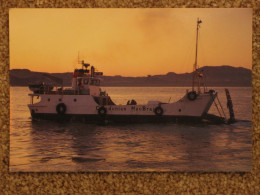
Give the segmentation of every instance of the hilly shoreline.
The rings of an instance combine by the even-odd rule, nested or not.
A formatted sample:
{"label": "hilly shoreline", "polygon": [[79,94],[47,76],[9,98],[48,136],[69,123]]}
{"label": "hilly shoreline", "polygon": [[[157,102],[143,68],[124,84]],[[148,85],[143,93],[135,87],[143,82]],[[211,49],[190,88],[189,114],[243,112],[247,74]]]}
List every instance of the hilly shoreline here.
{"label": "hilly shoreline", "polygon": [[[173,86],[178,86],[180,87],[191,86],[192,80],[192,73],[187,73],[179,74],[172,72],[168,72],[167,74],[161,75],[151,75],[140,77],[134,77],[112,76],[102,76],[101,86],[112,86],[119,87],[121,86],[146,87]],[[204,72],[207,86],[241,86],[248,87],[252,85],[251,77],[252,71],[248,69],[240,67],[234,67],[224,65],[226,66],[205,66],[199,69]],[[11,69],[10,72],[10,86],[27,86],[30,84],[37,84],[41,82],[49,83],[54,84],[52,80],[42,75],[46,74],[63,79],[64,86],[71,86],[72,72],[68,73],[53,73],[37,72],[31,71],[27,69]]]}

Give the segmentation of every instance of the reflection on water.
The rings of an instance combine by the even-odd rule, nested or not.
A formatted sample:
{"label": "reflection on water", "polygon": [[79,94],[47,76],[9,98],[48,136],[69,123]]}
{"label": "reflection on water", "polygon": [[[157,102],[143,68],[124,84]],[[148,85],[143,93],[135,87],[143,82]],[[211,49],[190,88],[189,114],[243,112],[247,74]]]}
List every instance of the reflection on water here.
{"label": "reflection on water", "polygon": [[[250,171],[251,167],[251,121],[241,121],[232,125],[211,125],[199,124],[195,125],[175,124],[122,124],[103,126],[93,124],[75,123],[62,123],[47,121],[43,121],[31,122],[26,100],[28,91],[24,88],[20,88],[15,90],[11,89],[11,129],[10,170],[13,171],[123,171]],[[245,120],[251,116],[239,113]],[[168,88],[168,92],[164,89],[168,93],[177,89]],[[124,101],[114,97],[116,102]],[[106,90],[117,91],[118,88]],[[243,101],[239,109],[243,109]],[[139,96],[139,102],[144,100]]]}

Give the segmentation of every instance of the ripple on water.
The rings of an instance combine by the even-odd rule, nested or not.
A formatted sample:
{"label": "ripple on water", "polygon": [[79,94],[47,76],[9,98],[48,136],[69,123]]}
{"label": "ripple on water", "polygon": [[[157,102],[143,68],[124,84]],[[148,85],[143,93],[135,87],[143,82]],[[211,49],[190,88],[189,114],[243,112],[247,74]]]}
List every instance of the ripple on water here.
{"label": "ripple on water", "polygon": [[[53,121],[41,121],[31,122],[29,110],[25,104],[27,96],[28,90],[23,88],[18,90],[13,90],[12,94],[22,98],[11,97],[11,109],[15,109],[18,104],[24,105],[15,110],[11,110],[11,114],[10,149],[10,171],[250,171],[252,167],[251,136],[251,122],[245,120],[250,120],[251,110],[250,105],[241,104],[238,115],[242,119],[236,123],[231,125],[185,124],[117,124],[102,126],[91,124],[76,123],[72,122],[60,123]],[[146,101],[142,93],[147,89],[134,88],[121,94],[118,92],[123,89],[113,88],[108,88],[109,94],[117,93],[120,98],[114,100],[119,102],[130,96],[133,91],[135,97],[140,98],[139,102]],[[162,97],[148,97],[157,99],[164,98],[172,93],[173,88],[163,88],[162,93]],[[247,94],[248,89],[232,88],[232,93]],[[175,94],[182,96],[186,89],[182,88],[174,88]],[[241,99],[234,97],[234,104]],[[224,92],[220,92],[220,99],[224,97]],[[157,90],[155,88],[150,88],[149,90]],[[151,94],[159,94],[155,91]],[[248,96],[248,102],[252,101]],[[123,97],[125,93],[128,96]]]}

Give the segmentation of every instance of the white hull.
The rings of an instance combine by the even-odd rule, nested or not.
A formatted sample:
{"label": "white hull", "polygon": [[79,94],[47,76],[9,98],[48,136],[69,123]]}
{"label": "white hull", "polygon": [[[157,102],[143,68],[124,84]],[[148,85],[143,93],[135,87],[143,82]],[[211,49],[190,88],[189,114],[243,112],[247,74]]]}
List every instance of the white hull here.
{"label": "white hull", "polygon": [[106,110],[106,116],[114,115],[129,116],[152,116],[156,115],[155,110],[159,106],[163,111],[162,116],[178,116],[197,117],[201,117],[207,113],[213,102],[217,94],[216,93],[212,94],[207,93],[198,95],[195,100],[189,100],[186,95],[178,101],[173,103],[155,103],[139,105],[107,105],[101,106],[96,103],[94,99],[91,95],[61,95],[45,94],[41,94],[41,101],[38,103],[28,105],[31,113],[36,114],[54,114],[58,115],[57,109],[57,105],[63,103],[66,107],[66,111],[63,115],[99,115],[98,109],[103,106]]}

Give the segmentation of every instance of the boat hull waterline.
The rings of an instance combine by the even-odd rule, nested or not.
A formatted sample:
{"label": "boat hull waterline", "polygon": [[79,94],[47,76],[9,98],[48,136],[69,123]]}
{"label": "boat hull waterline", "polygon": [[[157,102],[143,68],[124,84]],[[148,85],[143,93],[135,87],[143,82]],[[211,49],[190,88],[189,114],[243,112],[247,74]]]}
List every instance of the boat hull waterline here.
{"label": "boat hull waterline", "polygon": [[[217,93],[208,93],[204,94],[198,95],[195,100],[190,100],[186,95],[178,101],[173,103],[164,103],[156,101],[151,101],[147,104],[139,105],[100,105],[95,102],[94,98],[88,95],[80,95],[76,96],[72,95],[59,95],[41,94],[41,101],[38,103],[28,105],[33,119],[60,120],[64,121],[68,120],[88,122],[98,122],[102,121],[121,122],[138,122],[136,123],[145,122],[187,122],[185,121],[197,122],[201,121],[208,111],[217,95]],[[60,110],[60,106],[62,106],[61,113]]]}

